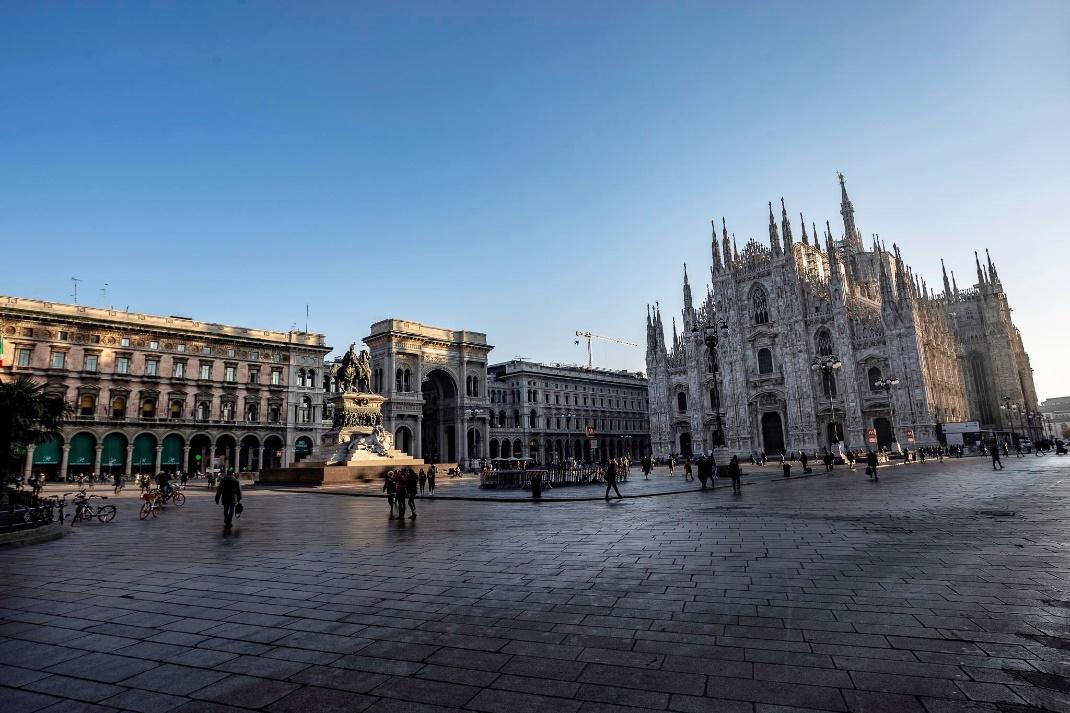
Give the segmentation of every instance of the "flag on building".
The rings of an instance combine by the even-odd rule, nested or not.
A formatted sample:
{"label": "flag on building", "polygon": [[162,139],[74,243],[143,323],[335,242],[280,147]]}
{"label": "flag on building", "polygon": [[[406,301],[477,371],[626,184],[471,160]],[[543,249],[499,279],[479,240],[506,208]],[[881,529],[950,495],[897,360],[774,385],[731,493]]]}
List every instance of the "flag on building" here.
{"label": "flag on building", "polygon": [[2,334],[0,334],[0,368],[4,368],[4,342]]}

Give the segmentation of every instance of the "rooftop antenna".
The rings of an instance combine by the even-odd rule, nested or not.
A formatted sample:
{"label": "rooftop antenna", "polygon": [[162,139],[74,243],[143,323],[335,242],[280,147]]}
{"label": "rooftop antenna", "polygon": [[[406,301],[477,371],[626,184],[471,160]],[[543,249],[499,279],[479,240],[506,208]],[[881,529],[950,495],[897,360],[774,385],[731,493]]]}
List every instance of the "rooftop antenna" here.
{"label": "rooftop antenna", "polygon": [[306,305],[306,310],[305,329],[304,331],[307,335],[308,331],[309,311],[309,306],[307,302]]}
{"label": "rooftop antenna", "polygon": [[73,284],[73,300],[75,304],[78,304],[78,283],[82,281],[80,278],[74,277],[73,276],[70,278]]}
{"label": "rooftop antenna", "polygon": [[110,283],[105,282],[100,290],[101,296],[101,304],[106,306],[106,301],[107,289]]}

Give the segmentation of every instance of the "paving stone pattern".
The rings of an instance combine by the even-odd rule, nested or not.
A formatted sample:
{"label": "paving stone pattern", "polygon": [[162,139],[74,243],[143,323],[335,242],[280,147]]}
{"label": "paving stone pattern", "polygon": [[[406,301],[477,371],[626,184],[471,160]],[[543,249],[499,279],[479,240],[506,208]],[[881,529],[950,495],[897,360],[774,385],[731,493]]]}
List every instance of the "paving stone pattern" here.
{"label": "paving stone pattern", "polygon": [[185,509],[168,508],[157,520],[137,521],[135,499],[120,499],[120,515],[111,525],[88,524],[62,540],[0,552],[0,712],[125,711],[145,713],[259,710],[274,713],[360,712],[608,713],[649,710],[706,713],[817,711],[915,713],[1070,711],[1070,642],[1066,507],[1070,498],[1070,458],[1007,458],[1007,470],[994,474],[980,458],[883,469],[879,483],[848,471],[789,481],[765,477],[734,497],[729,488],[606,502],[517,503],[421,500],[416,521],[389,521],[384,500],[249,488],[243,518],[228,536],[207,493],[192,489]]}

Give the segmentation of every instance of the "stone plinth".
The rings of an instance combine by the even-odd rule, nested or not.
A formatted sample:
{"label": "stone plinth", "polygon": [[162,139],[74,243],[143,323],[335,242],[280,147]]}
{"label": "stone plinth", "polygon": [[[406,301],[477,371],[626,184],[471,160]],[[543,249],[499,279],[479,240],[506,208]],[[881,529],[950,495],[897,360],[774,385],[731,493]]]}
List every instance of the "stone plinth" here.
{"label": "stone plinth", "polygon": [[331,396],[328,401],[334,408],[334,420],[331,430],[323,435],[319,450],[320,458],[300,462],[289,468],[269,469],[260,472],[257,482],[273,484],[311,484],[340,483],[379,478],[388,471],[401,467],[421,467],[423,462],[393,448],[393,437],[383,429],[382,408],[385,398],[379,394],[356,392],[347,392]]}

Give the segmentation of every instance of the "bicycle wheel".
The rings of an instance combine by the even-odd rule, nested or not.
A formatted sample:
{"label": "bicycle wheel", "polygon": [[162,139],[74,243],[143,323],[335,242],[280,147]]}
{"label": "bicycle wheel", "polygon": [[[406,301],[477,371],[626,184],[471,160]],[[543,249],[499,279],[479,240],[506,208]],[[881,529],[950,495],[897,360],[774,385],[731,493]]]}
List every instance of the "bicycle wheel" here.
{"label": "bicycle wheel", "polygon": [[139,519],[144,520],[152,513],[152,509],[153,503],[149,501],[144,501],[139,511]]}
{"label": "bicycle wheel", "polygon": [[103,523],[107,523],[114,519],[117,513],[116,507],[112,505],[104,505],[97,509],[97,516],[98,520]]}
{"label": "bicycle wheel", "polygon": [[94,520],[94,511],[92,505],[87,504],[82,507],[81,512],[81,519],[86,522]]}
{"label": "bicycle wheel", "polygon": [[175,492],[172,496],[172,502],[177,506],[181,507],[186,502],[186,497],[180,492]]}

